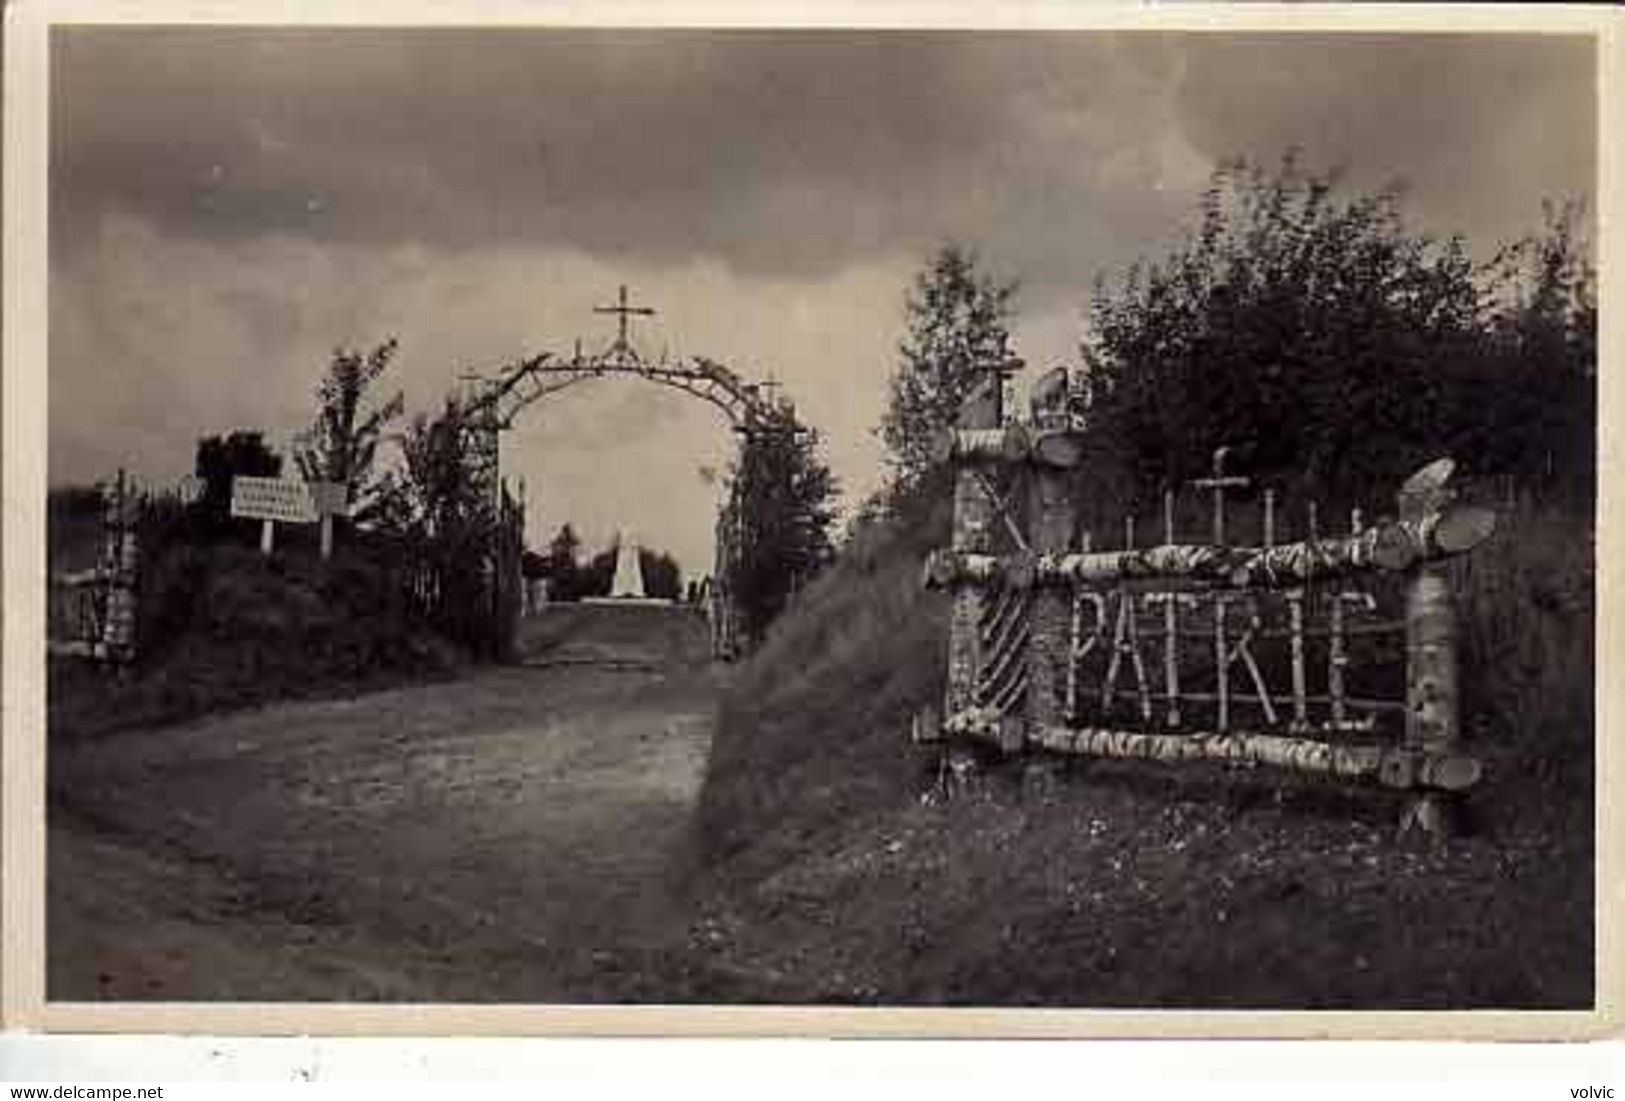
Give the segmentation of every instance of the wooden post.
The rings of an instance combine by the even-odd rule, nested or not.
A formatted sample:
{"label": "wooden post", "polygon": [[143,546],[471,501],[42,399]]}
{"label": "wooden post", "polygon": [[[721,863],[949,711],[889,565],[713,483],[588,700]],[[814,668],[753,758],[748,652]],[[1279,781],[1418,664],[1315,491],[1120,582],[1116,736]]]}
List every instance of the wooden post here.
{"label": "wooden post", "polygon": [[[975,585],[960,583],[953,587],[949,634],[949,665],[944,712],[948,719],[974,706],[976,680],[980,664],[979,624],[983,609],[983,595]],[[974,467],[960,459],[955,479],[951,548],[957,554],[988,553],[992,548],[992,525],[995,507]],[[1002,421],[1002,378],[990,377],[962,404],[957,426],[968,430],[997,428]]]}
{"label": "wooden post", "polygon": [[715,529],[715,554],[714,569],[708,593],[713,657],[722,661],[734,661],[740,654],[737,607],[733,587],[740,545],[739,503],[737,489],[720,507]]}
{"label": "wooden post", "polygon": [[321,558],[324,562],[331,559],[334,542],[335,516],[349,514],[349,488],[347,483],[319,480],[306,483],[319,522]]}
{"label": "wooden post", "polygon": [[501,503],[497,536],[496,587],[499,602],[496,623],[496,656],[500,662],[513,662],[516,653],[520,619],[523,613],[524,581],[522,569],[524,518],[523,506],[512,496],[505,477],[500,484]]}
{"label": "wooden post", "polygon": [[[1026,718],[1030,727],[1062,723],[1065,706],[1066,669],[1070,665],[1071,637],[1071,593],[1066,587],[1050,586],[1037,589],[1031,599],[1026,663],[1028,675]],[[1059,556],[1071,550],[1076,518],[1066,471],[1039,463],[1031,469],[1028,538],[1033,554]]]}
{"label": "wooden post", "polygon": [[1307,705],[1307,679],[1304,630],[1304,605],[1306,590],[1300,588],[1289,590],[1285,595],[1290,609],[1290,650],[1294,717],[1291,729],[1297,734],[1309,728]]}
{"label": "wooden post", "polygon": [[1371,593],[1363,591],[1344,591],[1331,594],[1327,678],[1331,712],[1330,728],[1335,731],[1345,731],[1359,728],[1360,722],[1349,717],[1346,671],[1351,663],[1347,647],[1349,628],[1346,613],[1349,608],[1368,613],[1375,612],[1377,605]]}
{"label": "wooden post", "polygon": [[1330,704],[1330,724],[1335,729],[1341,729],[1346,721],[1345,684],[1344,673],[1349,660],[1346,653],[1344,630],[1344,608],[1343,593],[1332,593],[1329,614],[1329,637],[1327,663],[1327,681]]}
{"label": "wooden post", "polygon": [[134,482],[121,467],[111,493],[104,502],[103,573],[105,580],[103,618],[100,638],[95,640],[105,659],[119,666],[133,660],[136,654],[136,601],[139,561]]}
{"label": "wooden post", "polygon": [[[1454,598],[1444,566],[1424,562],[1414,569],[1406,588],[1407,697],[1406,748],[1427,758],[1453,756],[1459,745],[1459,709]],[[1401,489],[1398,498],[1401,519],[1416,519],[1444,508],[1455,496],[1448,484],[1454,465],[1447,459],[1429,465],[1410,478]],[[1452,831],[1452,806],[1443,793],[1429,790],[1418,795],[1405,810],[1401,825],[1402,833],[1414,827],[1434,839],[1445,839]]]}
{"label": "wooden post", "polygon": [[1228,645],[1226,625],[1227,601],[1221,596],[1214,600],[1213,616],[1214,644],[1214,661],[1217,695],[1217,710],[1216,723],[1219,733],[1228,731],[1229,718]]}
{"label": "wooden post", "polygon": [[262,522],[260,549],[262,555],[271,556],[274,545],[274,521],[265,518]]}

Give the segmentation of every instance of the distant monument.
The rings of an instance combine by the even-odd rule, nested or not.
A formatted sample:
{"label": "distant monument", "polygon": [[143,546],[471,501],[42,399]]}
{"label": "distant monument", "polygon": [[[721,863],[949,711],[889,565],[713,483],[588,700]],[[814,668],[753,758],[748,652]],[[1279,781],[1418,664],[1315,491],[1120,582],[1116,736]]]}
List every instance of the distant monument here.
{"label": "distant monument", "polygon": [[616,568],[610,594],[611,599],[645,599],[647,595],[644,584],[639,541],[634,534],[623,531],[620,538]]}
{"label": "distant monument", "polygon": [[669,605],[671,600],[649,596],[646,589],[641,562],[641,545],[636,535],[624,530],[619,536],[615,572],[608,596],[583,598],[582,603],[613,605]]}

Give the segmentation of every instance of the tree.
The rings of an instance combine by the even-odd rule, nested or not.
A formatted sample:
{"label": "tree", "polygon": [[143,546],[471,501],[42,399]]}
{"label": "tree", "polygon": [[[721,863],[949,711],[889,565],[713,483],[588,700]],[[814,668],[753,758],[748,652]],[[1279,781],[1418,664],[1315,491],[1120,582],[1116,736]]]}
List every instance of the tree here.
{"label": "tree", "polygon": [[918,276],[905,300],[907,334],[899,349],[901,361],[891,380],[889,403],[880,428],[897,481],[908,483],[918,478],[933,462],[933,443],[939,430],[952,424],[962,403],[990,366],[1004,364],[1012,358],[1009,329],[1016,283],[1001,283],[978,271],[976,255],[953,244],[944,246]]}
{"label": "tree", "polygon": [[397,439],[402,457],[399,466],[379,479],[373,511],[375,529],[397,549],[412,574],[433,577],[432,618],[449,636],[474,646],[487,646],[491,617],[485,614],[486,580],[498,566],[493,559],[498,519],[488,477],[489,456],[483,433],[462,404],[453,396],[434,419],[419,412]]}
{"label": "tree", "polygon": [[578,573],[578,592],[579,596],[602,597],[608,596],[612,589],[619,553],[619,541],[618,537],[611,544],[591,557]]}
{"label": "tree", "polygon": [[1157,264],[1135,264],[1117,284],[1097,283],[1091,314],[1091,333],[1082,350],[1088,370],[1091,427],[1126,461],[1126,474],[1143,488],[1182,483],[1206,470],[1215,447],[1232,444],[1249,450],[1254,475],[1279,475],[1358,494],[1377,484],[1390,487],[1418,464],[1450,447],[1464,410],[1451,402],[1448,380],[1484,354],[1482,299],[1472,262],[1461,239],[1437,240],[1404,226],[1397,186],[1346,199],[1336,173],[1306,173],[1291,152],[1272,173],[1237,160],[1214,171],[1195,226],[1183,243]]}
{"label": "tree", "polygon": [[1469,461],[1476,474],[1579,475],[1594,468],[1596,289],[1576,202],[1547,207],[1544,231],[1515,241],[1478,265],[1461,238],[1439,239],[1405,225],[1398,186],[1349,197],[1336,173],[1309,173],[1290,152],[1273,172],[1236,160],[1214,172],[1195,225],[1181,245],[1155,264],[1137,263],[1115,284],[1097,283],[1083,355],[1088,368],[1091,433],[1141,491],[1205,473],[1214,447],[1238,444],[1251,455],[1251,473],[1357,501],[1388,490],[1422,462],[1448,452]]}
{"label": "tree", "polygon": [[575,600],[580,594],[579,560],[580,540],[569,523],[564,523],[549,544],[548,563],[548,572],[551,579],[550,589],[553,599],[562,601]]}
{"label": "tree", "polygon": [[329,481],[347,486],[349,503],[364,513],[371,502],[373,486],[372,472],[379,445],[389,424],[403,413],[403,396],[399,391],[381,404],[368,406],[369,393],[397,351],[398,343],[393,337],[364,355],[358,350],[337,349],[317,392],[318,406],[315,420],[296,445],[294,456],[300,472],[307,481]]}
{"label": "tree", "polygon": [[1491,352],[1473,374],[1459,380],[1464,403],[1474,398],[1493,415],[1475,418],[1463,427],[1463,446],[1470,449],[1480,468],[1545,478],[1559,476],[1588,489],[1595,478],[1597,421],[1597,278],[1584,228],[1586,208],[1579,199],[1544,204],[1544,229],[1507,245],[1485,268],[1488,296],[1493,304],[1489,323]]}
{"label": "tree", "polygon": [[744,636],[756,643],[795,593],[833,558],[832,528],[837,482],[818,454],[820,434],[798,422],[788,405],[773,412],[747,435],[730,473],[730,497],[719,526],[734,532],[737,543],[730,569],[729,587],[737,600]]}
{"label": "tree", "polygon": [[646,594],[651,597],[676,601],[681,598],[683,591],[681,570],[674,557],[665,552],[640,548],[640,566]]}
{"label": "tree", "polygon": [[204,530],[215,533],[223,532],[229,526],[233,479],[238,476],[275,478],[281,476],[283,458],[267,445],[261,430],[238,429],[225,436],[215,435],[201,438],[196,447],[194,473],[204,483],[193,511],[201,519]]}
{"label": "tree", "polygon": [[549,558],[527,548],[522,552],[521,561],[521,574],[527,580],[547,578],[551,576]]}
{"label": "tree", "polygon": [[460,544],[484,538],[493,519],[493,506],[482,468],[484,460],[469,413],[457,398],[448,397],[439,416],[431,418],[421,412],[413,417],[398,439],[402,463],[380,480],[377,511],[381,522],[390,532],[427,544]]}

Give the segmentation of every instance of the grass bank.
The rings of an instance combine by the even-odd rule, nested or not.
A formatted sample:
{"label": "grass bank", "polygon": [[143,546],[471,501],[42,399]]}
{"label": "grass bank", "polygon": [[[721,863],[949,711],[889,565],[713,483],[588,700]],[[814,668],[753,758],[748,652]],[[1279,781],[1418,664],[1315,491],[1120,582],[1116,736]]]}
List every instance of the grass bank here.
{"label": "grass bank", "polygon": [[1444,849],[1423,849],[1396,840],[1393,795],[1220,767],[1195,772],[1119,763],[1069,766],[1060,776],[996,769],[975,793],[944,803],[932,794],[935,754],[908,746],[909,716],[941,695],[947,602],[920,590],[917,569],[926,550],[947,541],[947,500],[941,486],[900,505],[895,519],[864,531],[830,572],[800,597],[739,676],[722,716],[701,801],[700,831],[713,903],[709,935],[738,972],[758,976],[761,1000],[799,1002],[1265,1008],[1586,1007],[1592,1002],[1593,563],[1590,519],[1581,510],[1520,499],[1506,512],[1499,535],[1456,571],[1462,599],[1467,736],[1490,770],[1470,801],[1472,833]]}
{"label": "grass bank", "polygon": [[252,548],[223,543],[204,546],[174,544],[155,557],[144,574],[141,594],[142,656],[135,667],[118,673],[75,658],[52,658],[47,683],[48,731],[53,740],[93,737],[124,729],[165,724],[283,699],[348,695],[404,682],[451,675],[465,659],[461,653],[411,616],[377,564],[357,549],[341,550],[329,563],[309,552],[289,551],[267,559]]}

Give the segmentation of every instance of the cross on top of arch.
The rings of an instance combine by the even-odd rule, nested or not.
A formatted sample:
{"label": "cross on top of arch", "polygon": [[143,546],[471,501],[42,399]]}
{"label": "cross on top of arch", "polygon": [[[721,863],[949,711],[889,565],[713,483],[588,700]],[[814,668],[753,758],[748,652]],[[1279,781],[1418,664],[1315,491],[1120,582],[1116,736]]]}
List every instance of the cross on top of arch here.
{"label": "cross on top of arch", "polygon": [[594,307],[594,313],[618,315],[618,333],[614,347],[624,350],[630,350],[629,339],[629,317],[634,316],[654,316],[656,312],[653,308],[629,305],[628,285],[620,284],[617,304]]}
{"label": "cross on top of arch", "polygon": [[670,360],[663,354],[657,362],[641,356],[630,342],[630,320],[635,317],[653,317],[657,312],[651,307],[633,304],[627,285],[621,284],[615,303],[592,307],[595,314],[615,315],[617,322],[616,337],[605,351],[585,354],[578,339],[572,355],[560,356],[546,351],[504,368],[496,378],[471,377],[482,385],[470,411],[488,417],[497,428],[511,427],[516,415],[528,404],[579,382],[609,374],[635,375],[685,392],[712,404],[726,415],[736,430],[748,434],[776,425],[794,405],[777,393],[783,385],[771,376],[763,383],[751,384],[722,364],[699,355]]}

